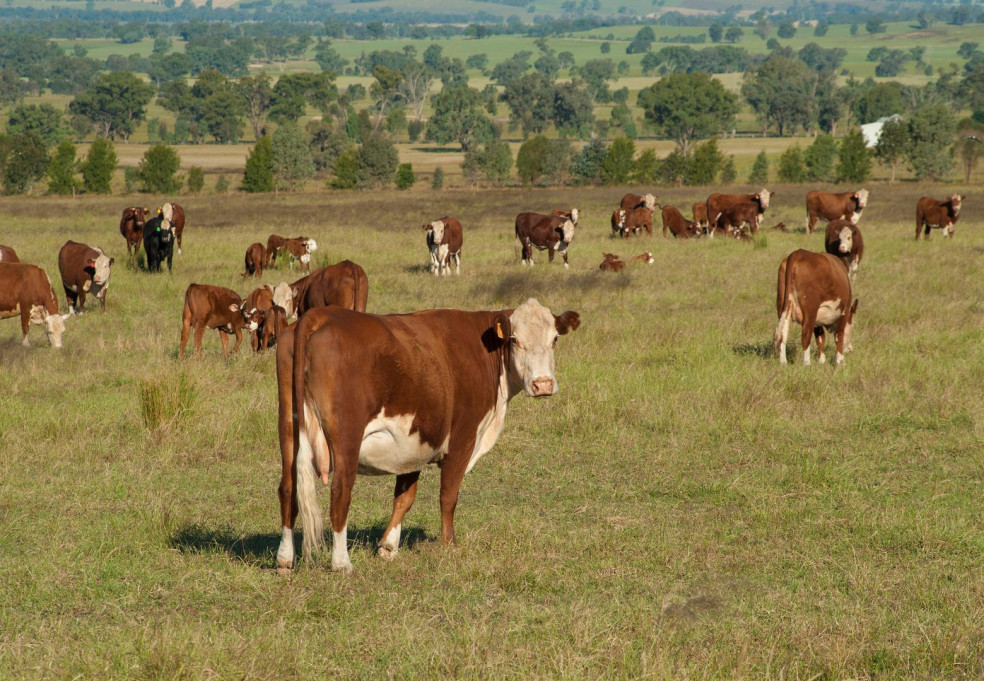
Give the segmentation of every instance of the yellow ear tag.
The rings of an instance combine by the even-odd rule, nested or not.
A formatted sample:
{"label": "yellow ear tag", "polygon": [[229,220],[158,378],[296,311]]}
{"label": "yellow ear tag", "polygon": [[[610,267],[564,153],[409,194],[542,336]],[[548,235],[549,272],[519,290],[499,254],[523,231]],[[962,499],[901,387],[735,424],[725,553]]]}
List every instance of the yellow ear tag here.
{"label": "yellow ear tag", "polygon": [[502,327],[501,322],[496,321],[496,332],[497,336],[501,339],[505,339],[505,336]]}

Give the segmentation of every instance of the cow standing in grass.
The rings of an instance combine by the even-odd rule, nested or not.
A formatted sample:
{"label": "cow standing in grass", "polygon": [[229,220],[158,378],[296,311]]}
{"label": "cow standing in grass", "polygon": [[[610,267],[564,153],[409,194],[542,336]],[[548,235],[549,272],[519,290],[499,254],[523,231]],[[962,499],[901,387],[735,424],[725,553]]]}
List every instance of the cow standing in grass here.
{"label": "cow standing in grass", "polygon": [[262,243],[256,242],[247,247],[244,258],[245,270],[243,278],[250,276],[262,276],[263,269],[266,258],[266,251]]}
{"label": "cow standing in grass", "polygon": [[178,203],[164,203],[158,210],[158,216],[162,217],[164,223],[172,232],[175,238],[177,245],[177,251],[179,255],[183,252],[181,250],[183,230],[185,226],[185,213],[182,207]]}
{"label": "cow standing in grass", "polygon": [[964,197],[958,194],[954,193],[944,201],[939,201],[930,197],[921,197],[917,203],[916,214],[916,230],[915,237],[918,242],[920,232],[924,230],[924,239],[928,239],[932,228],[941,228],[944,237],[953,237],[955,229],[955,225],[959,217],[962,202]]}
{"label": "cow standing in grass", "polygon": [[25,347],[29,347],[28,331],[31,324],[42,325],[52,348],[61,348],[66,319],[71,315],[60,315],[55,292],[47,275],[41,268],[29,264],[0,262],[0,319],[19,316],[23,335],[22,343]]}
{"label": "cow standing in grass", "polygon": [[122,215],[120,223],[120,233],[126,239],[127,250],[129,255],[133,255],[138,252],[143,241],[144,227],[150,211],[146,208],[140,207],[129,207],[124,209]]}
{"label": "cow standing in grass", "polygon": [[658,204],[657,196],[652,194],[641,195],[637,195],[630,193],[626,193],[620,201],[620,209],[630,211],[634,209],[643,207],[647,208],[653,212]]}
{"label": "cow standing in grass", "polygon": [[105,309],[105,298],[108,290],[111,271],[114,259],[107,256],[101,249],[68,240],[59,251],[58,261],[59,269],[70,312],[81,314],[85,303],[86,293],[95,295],[102,309]]}
{"label": "cow standing in grass", "polygon": [[346,260],[313,272],[289,285],[295,314],[299,317],[311,309],[333,305],[362,312],[366,311],[368,291],[368,278],[363,268],[354,262]]}
{"label": "cow standing in grass", "polygon": [[515,235],[522,247],[522,261],[524,265],[533,266],[532,249],[548,250],[548,261],[553,262],[555,252],[559,251],[562,255],[565,268],[568,268],[568,250],[574,234],[574,224],[570,219],[559,216],[545,215],[534,213],[519,213],[515,221]]}
{"label": "cow standing in grass", "polygon": [[451,269],[451,260],[455,261],[455,273],[460,275],[460,259],[463,242],[462,226],[457,219],[446,216],[422,226],[426,233],[426,238],[431,264],[431,272],[436,276],[449,274]]}
{"label": "cow standing in grass", "polygon": [[835,193],[820,191],[812,191],[807,194],[806,201],[808,216],[808,233],[813,233],[816,223],[821,219],[829,222],[835,220],[847,220],[856,225],[860,219],[863,211],[867,204],[869,191],[863,188],[853,192],[841,193]]}
{"label": "cow standing in grass", "polygon": [[749,204],[754,206],[758,215],[757,223],[769,206],[771,198],[776,194],[764,188],[759,192],[751,194],[726,194],[716,193],[709,196],[706,202],[707,218],[712,233],[718,226],[721,213],[741,204]]}
{"label": "cow standing in grass", "polygon": [[187,288],[182,318],[182,328],[179,352],[179,358],[183,359],[191,328],[195,329],[194,343],[196,355],[201,358],[201,343],[206,328],[219,330],[224,357],[228,355],[228,335],[235,335],[236,340],[232,352],[237,352],[242,340],[242,328],[255,331],[260,322],[255,309],[247,310],[243,308],[241,298],[236,292],[224,287],[191,283]]}

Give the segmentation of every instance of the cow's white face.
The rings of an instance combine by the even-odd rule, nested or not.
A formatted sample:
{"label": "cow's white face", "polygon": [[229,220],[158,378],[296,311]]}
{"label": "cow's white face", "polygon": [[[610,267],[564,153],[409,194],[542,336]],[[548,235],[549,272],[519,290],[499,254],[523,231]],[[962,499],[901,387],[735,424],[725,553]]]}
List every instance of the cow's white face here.
{"label": "cow's white face", "polygon": [[764,188],[759,192],[760,204],[763,210],[763,211],[769,207],[770,198],[773,194],[768,190]]}
{"label": "cow's white face", "polygon": [[620,228],[624,228],[626,219],[626,212],[623,208],[618,211],[617,226]]}
{"label": "cow's white face", "polygon": [[94,249],[99,252],[99,256],[95,260],[94,265],[95,273],[93,277],[93,282],[97,285],[101,287],[108,283],[110,276],[110,268],[114,260],[108,257],[99,249]]}
{"label": "cow's white face", "polygon": [[36,305],[31,307],[30,318],[30,322],[34,324],[43,325],[47,337],[52,347],[57,349],[62,347],[62,338],[65,328],[65,320],[71,315],[49,314],[43,306]]}
{"label": "cow's white face", "polygon": [[432,232],[432,243],[436,245],[441,243],[444,238],[444,233],[445,225],[443,221],[440,220],[430,223],[428,231]]}
{"label": "cow's white face", "polygon": [[536,300],[531,298],[514,310],[508,319],[508,332],[497,325],[496,333],[507,338],[510,345],[508,356],[508,379],[514,393],[521,389],[530,397],[545,397],[555,394],[558,389],[554,371],[554,351],[558,337],[579,326],[579,318],[576,313],[568,312],[558,318]]}
{"label": "cow's white face", "polygon": [[569,244],[572,240],[574,232],[575,227],[574,223],[570,220],[566,220],[562,226],[563,240],[565,244]]}
{"label": "cow's white face", "polygon": [[318,246],[314,239],[308,239],[305,243],[305,247],[308,253],[312,253],[317,250]]}
{"label": "cow's white face", "polygon": [[293,300],[293,293],[289,284],[285,282],[280,282],[275,288],[267,285],[268,290],[272,292],[272,299],[274,304],[283,308],[289,315],[293,314],[294,307]]}
{"label": "cow's white face", "polygon": [[853,247],[853,232],[849,227],[845,226],[840,231],[838,235],[839,243],[839,252],[842,254],[846,254],[850,253]]}
{"label": "cow's white face", "polygon": [[656,202],[656,197],[652,194],[646,194],[644,198],[644,205],[651,210],[653,210],[655,206]]}
{"label": "cow's white face", "polygon": [[958,216],[960,209],[963,197],[959,195],[955,194],[949,198],[952,204],[954,217]]}
{"label": "cow's white face", "polygon": [[158,210],[164,219],[169,225],[173,220],[173,209],[172,204],[166,203]]}
{"label": "cow's white face", "polygon": [[857,203],[858,212],[862,211],[866,206],[869,195],[869,191],[865,189],[860,189],[855,195]]}

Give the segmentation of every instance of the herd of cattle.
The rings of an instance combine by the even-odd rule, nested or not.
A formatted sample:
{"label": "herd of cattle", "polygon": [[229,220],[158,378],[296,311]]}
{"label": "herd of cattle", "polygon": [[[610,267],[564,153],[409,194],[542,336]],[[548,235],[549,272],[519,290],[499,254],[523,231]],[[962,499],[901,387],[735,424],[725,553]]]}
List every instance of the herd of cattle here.
{"label": "herd of cattle", "polygon": [[[553,351],[559,336],[579,328],[581,318],[572,310],[557,316],[532,298],[514,309],[480,312],[441,309],[398,315],[367,315],[368,276],[360,265],[347,260],[309,272],[309,263],[318,246],[313,238],[270,236],[265,246],[257,241],[246,248],[244,277],[261,275],[284,253],[306,273],[294,282],[256,287],[244,300],[233,289],[191,283],[185,291],[179,357],[184,358],[192,328],[197,356],[206,329],[218,330],[224,354],[233,335],[237,352],[245,328],[256,352],[276,346],[279,436],[283,468],[279,491],[283,537],[277,554],[278,569],[291,570],[295,562],[293,530],[299,513],[304,520],[303,552],[307,556],[325,547],[315,480],[331,482],[332,567],[351,571],[347,547],[347,514],[356,473],[397,476],[392,515],[377,552],[388,559],[397,554],[403,518],[415,499],[419,472],[432,462],[441,468],[441,535],[443,542],[454,542],[453,516],[463,476],[492,448],[503,428],[507,402],[521,392],[536,398],[557,393]],[[802,325],[803,363],[810,364],[810,343],[815,336],[822,364],[826,332],[834,332],[837,365],[849,349],[857,303],[851,288],[865,248],[858,224],[869,197],[866,189],[845,193],[810,192],[807,196],[808,232],[826,220],[825,253],[796,250],[781,261],[778,272],[775,350],[784,364],[791,321]],[[68,240],[59,252],[58,264],[70,314],[60,315],[57,296],[45,271],[19,261],[13,249],[0,245],[0,318],[20,316],[25,346],[30,324],[42,324],[53,348],[61,347],[66,318],[83,310],[87,294],[94,295],[104,309],[113,261],[103,250]],[[693,206],[691,221],[672,205],[660,206],[655,195],[626,195],[611,218],[612,236],[651,235],[653,210],[661,208],[664,237],[689,238],[719,234],[742,238],[757,232],[773,194],[765,189],[753,194],[716,194]],[[125,209],[119,226],[131,258],[144,246],[148,271],[159,272],[165,260],[170,271],[175,242],[180,252],[186,213],[178,204],[166,203],[153,214],[140,206]],[[562,254],[565,268],[579,217],[577,208],[547,214],[521,213],[515,219],[515,236],[522,247],[522,263],[533,266],[533,248]],[[461,222],[447,215],[424,225],[431,270],[437,276],[459,271],[463,239]],[[952,237],[963,197],[954,194],[942,202],[925,197],[918,201],[916,238],[936,227]],[[617,255],[606,252],[600,269],[619,272],[627,265]],[[655,258],[648,251],[629,260],[652,264]]]}

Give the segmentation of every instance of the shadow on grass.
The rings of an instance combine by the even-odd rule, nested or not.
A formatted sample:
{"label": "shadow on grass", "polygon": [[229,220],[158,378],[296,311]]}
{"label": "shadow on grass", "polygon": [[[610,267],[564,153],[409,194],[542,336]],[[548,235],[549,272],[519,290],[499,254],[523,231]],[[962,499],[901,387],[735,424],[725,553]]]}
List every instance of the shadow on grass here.
{"label": "shadow on grass", "polygon": [[460,153],[460,147],[413,147],[413,151],[424,153],[436,153],[440,154],[449,153]]}
{"label": "shadow on grass", "polygon": [[732,350],[735,354],[743,356],[756,356],[762,359],[770,359],[774,358],[772,342],[763,342],[755,344],[745,344],[733,346]]}
{"label": "shadow on grass", "polygon": [[426,264],[416,264],[414,265],[405,266],[403,269],[404,272],[410,274],[417,274],[430,273],[430,265]]}

